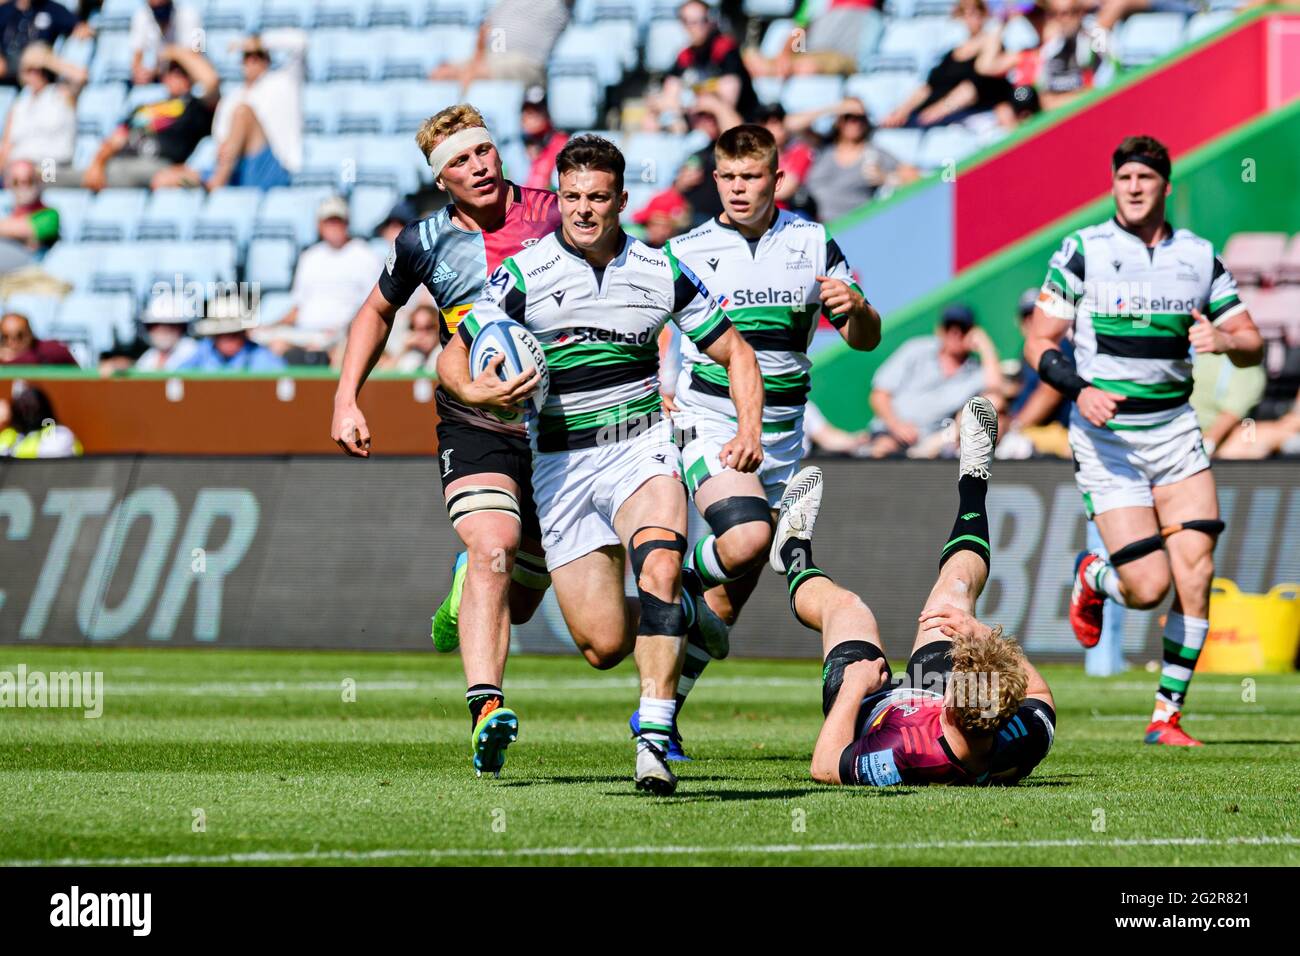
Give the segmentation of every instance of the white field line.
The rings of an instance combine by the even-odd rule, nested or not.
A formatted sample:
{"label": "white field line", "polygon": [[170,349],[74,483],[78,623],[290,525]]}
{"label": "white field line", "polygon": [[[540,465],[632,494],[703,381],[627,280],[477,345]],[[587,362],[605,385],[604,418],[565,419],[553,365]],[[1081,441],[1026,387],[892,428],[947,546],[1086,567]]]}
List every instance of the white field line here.
{"label": "white field line", "polygon": [[351,861],[362,862],[395,859],[428,859],[487,858],[518,859],[558,857],[683,856],[718,855],[785,855],[808,852],[825,853],[900,851],[1074,848],[1202,847],[1247,846],[1300,846],[1300,836],[1285,834],[1276,836],[1213,838],[1190,837],[1089,840],[1084,839],[903,842],[891,843],[773,844],[723,846],[568,846],[507,849],[453,848],[397,848],[362,851],[340,850],[295,852],[287,851],[265,851],[204,855],[175,854],[149,857],[61,858],[0,860],[0,867],[198,865]]}
{"label": "white field line", "polygon": [[[164,681],[141,682],[116,681],[106,674],[105,695],[124,695],[181,694],[203,696],[258,696],[291,692],[339,692],[346,674],[335,680],[289,681],[216,681],[212,682]],[[639,682],[634,676],[621,677],[546,679],[518,679],[509,681],[509,691],[584,690],[622,690],[639,687]],[[463,694],[464,680],[402,680],[368,681],[356,680],[355,687],[358,692],[406,692],[455,691]],[[720,677],[709,682],[710,686],[724,688],[768,688],[787,687],[808,690],[821,686],[816,678],[764,678]]]}

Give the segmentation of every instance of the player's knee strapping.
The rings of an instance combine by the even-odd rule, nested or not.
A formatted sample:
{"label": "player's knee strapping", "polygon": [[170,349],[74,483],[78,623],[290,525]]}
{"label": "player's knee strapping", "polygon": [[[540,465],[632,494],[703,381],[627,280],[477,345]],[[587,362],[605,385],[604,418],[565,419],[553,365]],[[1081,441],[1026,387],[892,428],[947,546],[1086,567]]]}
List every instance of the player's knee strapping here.
{"label": "player's knee strapping", "polygon": [[1109,560],[1112,567],[1118,567],[1143,557],[1164,547],[1165,539],[1181,531],[1197,531],[1216,538],[1226,527],[1226,523],[1218,519],[1191,519],[1177,524],[1163,527],[1160,533],[1130,543],[1112,553]]}
{"label": "player's knee strapping", "polygon": [[1117,568],[1163,548],[1164,544],[1164,537],[1158,534],[1129,543],[1110,554],[1109,562],[1111,566]]}
{"label": "player's knee strapping", "polygon": [[545,558],[522,551],[517,551],[512,572],[512,581],[528,589],[544,591],[550,587],[551,577],[547,570]]}
{"label": "player's knee strapping", "polygon": [[824,663],[823,672],[823,715],[828,714],[836,699],[842,686],[845,670],[848,665],[858,661],[883,660],[886,682],[883,686],[890,686],[892,679],[892,673],[886,657],[881,649],[871,642],[860,640],[844,641],[832,648]]}
{"label": "player's knee strapping", "polygon": [[460,489],[448,499],[447,505],[449,516],[454,528],[461,521],[474,514],[493,513],[510,515],[520,522],[521,518],[518,500],[514,493],[507,489],[493,486],[471,486]]}
{"label": "player's knee strapping", "polygon": [[704,517],[713,533],[700,539],[693,550],[691,564],[700,576],[707,589],[737,580],[746,572],[747,568],[731,569],[726,566],[717,550],[717,541],[732,528],[746,524],[760,522],[771,529],[771,510],[765,499],[753,496],[730,497],[713,504],[705,510]]}
{"label": "player's knee strapping", "polygon": [[[671,529],[653,526],[638,528],[631,538],[630,561],[640,601],[641,608],[638,635],[652,635],[685,636],[687,628],[686,614],[680,601],[672,602],[665,601],[646,590],[641,583],[641,575],[650,554],[655,551],[664,550],[683,555],[687,552],[687,542],[685,536]],[[654,538],[637,543],[638,537],[646,530],[667,532],[673,535],[672,539]]]}

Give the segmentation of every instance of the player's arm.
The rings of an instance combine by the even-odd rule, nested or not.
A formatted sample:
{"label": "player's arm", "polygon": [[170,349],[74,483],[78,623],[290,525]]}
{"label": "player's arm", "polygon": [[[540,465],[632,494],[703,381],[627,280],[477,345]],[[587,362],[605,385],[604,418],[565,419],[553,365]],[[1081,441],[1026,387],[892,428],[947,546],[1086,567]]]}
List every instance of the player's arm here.
{"label": "player's arm", "polygon": [[683,333],[698,349],[727,370],[730,395],[737,410],[737,435],[724,446],[719,455],[721,464],[739,471],[754,472],[762,461],[761,430],[763,397],[763,385],[754,351],[736,330],[725,312],[690,268],[678,260],[669,244],[663,250],[671,267],[672,285],[670,314]]}
{"label": "player's arm", "polygon": [[761,439],[762,415],[764,400],[764,385],[753,348],[745,340],[734,326],[730,326],[703,351],[711,359],[727,370],[730,396],[737,410],[737,435],[723,447],[719,454],[719,458],[724,467],[730,467],[743,472],[753,472],[757,469],[763,458]]}
{"label": "player's arm", "polygon": [[370,451],[370,435],[367,424],[357,402],[360,391],[383,351],[388,339],[398,307],[388,300],[377,283],[358,311],[350,326],[334,403],[331,437],[347,455],[368,458]]}
{"label": "player's arm", "polygon": [[1211,285],[1204,314],[1198,309],[1193,310],[1193,324],[1189,332],[1189,341],[1196,352],[1226,354],[1233,365],[1242,368],[1260,365],[1263,357],[1263,340],[1248,311],[1238,296],[1235,279],[1216,254],[1213,261]]}
{"label": "player's arm", "polygon": [[871,351],[881,342],[881,318],[877,311],[868,303],[862,290],[855,280],[846,260],[836,242],[827,238],[825,274],[815,277],[821,283],[819,295],[823,313],[849,345],[856,350]]}
{"label": "player's arm", "polygon": [[1103,427],[1117,412],[1125,397],[1097,389],[1079,375],[1073,361],[1066,357],[1057,346],[1074,321],[1079,303],[1083,296],[1085,267],[1082,237],[1076,232],[1067,237],[1053,257],[1031,320],[1030,331],[1026,337],[1024,358],[1037,369],[1041,379],[1077,405],[1080,414],[1094,426]]}
{"label": "player's arm", "polygon": [[462,319],[454,337],[443,350],[437,361],[437,372],[441,386],[465,404],[497,411],[514,411],[535,387],[540,376],[536,370],[530,370],[508,380],[502,380],[498,372],[505,356],[494,359],[477,378],[472,377],[469,365],[470,350],[479,329],[490,322],[507,319],[523,324],[526,316],[527,297],[521,272],[511,259],[506,259],[489,277],[480,296]]}
{"label": "player's arm", "polygon": [[881,688],[887,679],[884,659],[855,661],[845,668],[842,686],[824,722],[815,745],[810,769],[813,779],[821,783],[834,784],[846,783],[841,776],[840,768],[841,758],[846,747],[853,743],[856,720],[863,698]]}

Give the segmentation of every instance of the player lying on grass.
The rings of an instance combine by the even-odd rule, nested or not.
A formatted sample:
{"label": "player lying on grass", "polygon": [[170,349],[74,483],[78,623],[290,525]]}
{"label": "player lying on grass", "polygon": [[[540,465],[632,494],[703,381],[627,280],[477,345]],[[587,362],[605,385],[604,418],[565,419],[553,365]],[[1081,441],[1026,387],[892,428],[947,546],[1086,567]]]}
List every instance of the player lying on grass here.
{"label": "player lying on grass", "polygon": [[[721,454],[725,464],[749,473],[761,465],[762,381],[754,353],[698,279],[664,250],[654,249],[622,232],[618,218],[627,201],[624,156],[608,140],[588,135],[572,138],[557,157],[561,228],[501,263],[457,333],[470,346],[476,331],[488,322],[509,319],[527,326],[544,349],[550,384],[544,407],[528,420],[533,457],[533,488],[556,599],[575,642],[592,665],[608,669],[633,652],[641,679],[635,777],[637,789],[671,794],[677,782],[666,761],[683,649],[690,630],[711,613],[683,587],[687,496],[681,478],[681,458],[668,423],[660,414],[657,337],[670,317],[695,345],[728,370],[738,421]],[[625,569],[630,562],[638,597],[631,602],[624,595]],[[510,740],[503,737],[496,744],[501,752]]]}
{"label": "player lying on grass", "polygon": [[784,497],[771,556],[772,567],[786,575],[795,618],[823,635],[823,726],[815,747],[811,768],[813,779],[831,784],[886,785],[1014,783],[1028,775],[1050,751],[1056,716],[1050,689],[1016,643],[974,618],[974,607],[987,579],[989,564],[988,524],[985,503],[990,463],[997,434],[996,412],[985,398],[968,401],[960,421],[959,515],[940,556],[940,572],[922,613],[907,671],[896,679],[890,671],[872,612],[857,596],[833,583],[812,561],[812,536],[823,487],[820,470],[807,467],[794,479]]}
{"label": "player lying on grass", "polygon": [[521,381],[501,382],[493,366],[475,380],[457,376],[456,356],[468,367],[455,333],[462,317],[481,294],[488,274],[505,258],[554,231],[560,220],[554,193],[519,186],[504,178],[500,156],[479,112],[467,103],[445,108],[425,121],[415,138],[433,170],[436,184],[451,201],[435,214],[408,225],[398,237],[376,285],[352,322],[335,401],[332,437],[348,455],[365,458],[370,454],[370,431],[357,403],[359,392],[383,350],[397,312],[423,283],[440,309],[439,386],[435,392],[440,473],[448,516],[467,550],[456,557],[451,592],[433,617],[432,636],[438,651],[461,649],[471,727],[471,756],[476,772],[498,772],[497,753],[483,744],[517,730],[514,712],[504,707],[503,679],[512,625],[529,621],[549,585],[531,490],[531,456],[523,426],[507,424],[491,412],[510,408],[532,385]]}
{"label": "player lying on grass", "polygon": [[[803,413],[810,383],[807,349],[823,315],[851,347],[867,351],[880,342],[880,318],[859,287],[842,252],[823,225],[777,209],[775,196],[783,180],[775,138],[763,126],[741,125],[724,132],[714,147],[717,166],[714,176],[724,212],[689,233],[669,240],[668,251],[705,282],[757,356],[765,387],[762,432],[764,463],[752,474],[724,465],[720,453],[735,433],[736,410],[730,398],[728,372],[685,338],[682,343],[683,366],[672,399],[664,398],[678,430],[688,436],[683,451],[686,482],[697,509],[711,528],[692,548],[688,562],[705,584],[707,604],[730,626],[734,624],[758,582],[771,542],[775,509],[803,454]],[[703,648],[689,643],[676,697],[679,709],[711,658]],[[675,724],[669,759],[686,759]],[[639,713],[629,721],[636,732]]]}

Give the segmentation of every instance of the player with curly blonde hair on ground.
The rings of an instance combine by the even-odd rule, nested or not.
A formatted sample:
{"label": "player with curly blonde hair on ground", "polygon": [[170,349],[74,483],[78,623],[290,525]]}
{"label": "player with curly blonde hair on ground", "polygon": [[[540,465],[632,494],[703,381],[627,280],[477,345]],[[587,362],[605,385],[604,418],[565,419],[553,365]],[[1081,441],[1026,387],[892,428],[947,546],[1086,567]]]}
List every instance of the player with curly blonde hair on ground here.
{"label": "player with curly blonde hair on ground", "polygon": [[876,786],[942,783],[965,785],[1014,783],[1028,775],[1049,752],[1054,736],[1055,712],[1050,689],[1015,641],[974,618],[975,604],[987,580],[990,555],[986,498],[990,464],[997,437],[997,415],[988,400],[978,396],[967,403],[959,424],[961,440],[958,518],[940,556],[940,573],[924,607],[906,672],[894,678],[885,656],[874,616],[860,597],[834,583],[812,561],[811,539],[822,493],[822,477],[818,468],[806,468],[792,480],[783,498],[770,564],[787,577],[792,610],[800,623],[823,634],[823,724],[813,755],[810,773],[821,783]]}

